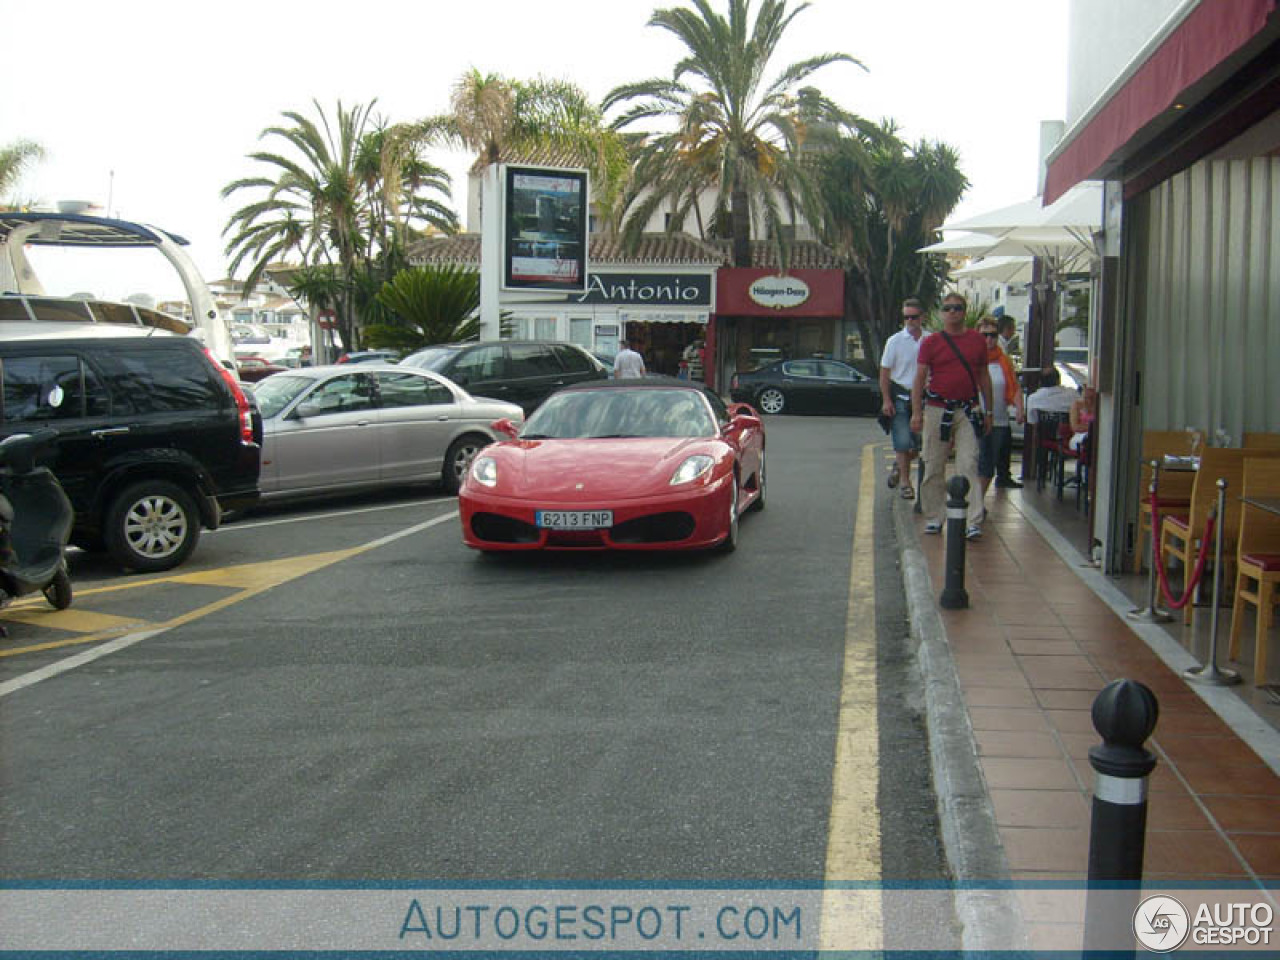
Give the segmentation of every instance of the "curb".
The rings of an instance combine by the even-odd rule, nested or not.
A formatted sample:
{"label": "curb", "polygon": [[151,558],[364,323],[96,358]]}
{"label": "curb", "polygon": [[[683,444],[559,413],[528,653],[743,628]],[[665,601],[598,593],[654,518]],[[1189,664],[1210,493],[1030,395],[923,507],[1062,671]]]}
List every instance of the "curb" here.
{"label": "curb", "polygon": [[932,773],[943,843],[955,887],[955,912],[962,926],[962,948],[966,951],[1021,950],[1027,942],[1019,905],[1009,882],[1009,872],[990,799],[977,757],[977,747],[926,562],[913,523],[910,501],[891,501],[912,636],[917,643],[917,661],[922,676]]}

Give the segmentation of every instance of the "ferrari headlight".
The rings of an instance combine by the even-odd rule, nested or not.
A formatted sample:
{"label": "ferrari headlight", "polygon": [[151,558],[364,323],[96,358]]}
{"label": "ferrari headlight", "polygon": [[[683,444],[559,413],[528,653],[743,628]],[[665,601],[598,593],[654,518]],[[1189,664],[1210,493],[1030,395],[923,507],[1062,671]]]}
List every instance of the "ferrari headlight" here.
{"label": "ferrari headlight", "polygon": [[493,487],[497,484],[498,473],[496,461],[489,457],[480,457],[474,460],[471,469],[471,476],[477,482],[488,487]]}
{"label": "ferrari headlight", "polygon": [[684,460],[674,473],[670,481],[671,486],[691,482],[710,470],[714,462],[713,458],[707,455],[698,454],[690,456]]}

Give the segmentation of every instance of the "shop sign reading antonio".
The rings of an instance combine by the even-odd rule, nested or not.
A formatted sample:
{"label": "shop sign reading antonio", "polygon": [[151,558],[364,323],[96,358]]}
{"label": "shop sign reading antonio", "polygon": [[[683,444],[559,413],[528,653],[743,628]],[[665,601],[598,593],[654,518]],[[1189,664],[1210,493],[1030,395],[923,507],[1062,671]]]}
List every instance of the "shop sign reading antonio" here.
{"label": "shop sign reading antonio", "polygon": [[793,276],[767,276],[756,279],[748,289],[748,295],[752,301],[762,306],[778,310],[797,307],[806,302],[810,295],[810,288],[804,280]]}
{"label": "shop sign reading antonio", "polygon": [[712,302],[711,291],[712,279],[710,273],[698,275],[606,273],[591,273],[588,278],[586,290],[573,298],[575,302],[641,306],[691,306],[710,307]]}

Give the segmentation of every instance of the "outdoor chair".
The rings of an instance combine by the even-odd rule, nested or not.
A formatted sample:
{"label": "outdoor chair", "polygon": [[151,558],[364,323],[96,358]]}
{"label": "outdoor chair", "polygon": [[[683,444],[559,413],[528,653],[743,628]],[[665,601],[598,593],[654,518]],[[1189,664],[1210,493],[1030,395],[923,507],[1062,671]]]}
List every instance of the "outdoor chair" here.
{"label": "outdoor chair", "polygon": [[[1249,602],[1257,607],[1255,637],[1254,686],[1265,685],[1267,674],[1268,633],[1275,620],[1275,607],[1280,598],[1280,515],[1249,504],[1242,504],[1236,564],[1236,576],[1228,658],[1238,660],[1244,607]],[[1245,461],[1242,496],[1260,498],[1280,498],[1280,458],[1250,458]]]}
{"label": "outdoor chair", "polygon": [[1037,490],[1042,490],[1047,482],[1052,482],[1061,500],[1065,481],[1065,461],[1077,455],[1067,445],[1071,435],[1068,413],[1037,411],[1035,450]]}
{"label": "outdoor chair", "polygon": [[[1199,468],[1196,472],[1188,512],[1162,516],[1159,544],[1162,556],[1179,558],[1183,569],[1182,589],[1185,593],[1192,573],[1210,509],[1216,505],[1218,496],[1217,481],[1224,478],[1227,483],[1224,514],[1217,521],[1222,527],[1224,565],[1233,566],[1241,512],[1240,494],[1246,456],[1271,458],[1280,455],[1280,451],[1246,451],[1242,448],[1207,448],[1202,451]],[[1190,625],[1192,617],[1192,602],[1184,606],[1184,623]]]}
{"label": "outdoor chair", "polygon": [[[1190,435],[1184,431],[1160,431],[1144,430],[1139,479],[1139,519],[1134,551],[1133,572],[1140,573],[1146,558],[1145,541],[1151,530],[1151,515],[1149,499],[1149,489],[1151,478],[1150,461],[1161,461],[1166,455],[1185,456],[1191,453]],[[1158,497],[1163,509],[1175,512],[1185,512],[1189,505],[1195,474],[1191,472],[1177,472],[1161,471]]]}

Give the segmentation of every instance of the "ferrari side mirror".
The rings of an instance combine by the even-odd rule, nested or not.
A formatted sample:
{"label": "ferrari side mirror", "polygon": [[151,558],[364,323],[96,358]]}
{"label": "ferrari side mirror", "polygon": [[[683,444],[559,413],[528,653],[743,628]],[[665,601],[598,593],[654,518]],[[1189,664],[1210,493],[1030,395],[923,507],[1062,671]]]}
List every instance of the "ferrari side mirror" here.
{"label": "ferrari side mirror", "polygon": [[518,433],[518,429],[515,423],[509,418],[503,418],[491,423],[491,428],[495,431],[511,439],[517,438]]}

